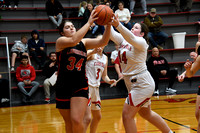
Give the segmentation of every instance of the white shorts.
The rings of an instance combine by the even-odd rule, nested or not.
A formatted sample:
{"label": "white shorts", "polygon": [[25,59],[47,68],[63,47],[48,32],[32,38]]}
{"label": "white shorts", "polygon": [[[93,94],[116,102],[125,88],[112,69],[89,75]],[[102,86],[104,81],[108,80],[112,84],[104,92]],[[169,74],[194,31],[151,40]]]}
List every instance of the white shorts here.
{"label": "white shorts", "polygon": [[91,106],[91,110],[100,110],[101,108],[101,101],[99,93],[99,87],[95,87],[89,86],[89,101],[88,106]]}
{"label": "white shorts", "polygon": [[151,103],[150,99],[153,94],[155,87],[155,83],[152,77],[148,71],[146,70],[136,75],[124,76],[124,80],[129,93],[127,98],[125,102],[130,105],[132,106],[139,107],[148,107]]}

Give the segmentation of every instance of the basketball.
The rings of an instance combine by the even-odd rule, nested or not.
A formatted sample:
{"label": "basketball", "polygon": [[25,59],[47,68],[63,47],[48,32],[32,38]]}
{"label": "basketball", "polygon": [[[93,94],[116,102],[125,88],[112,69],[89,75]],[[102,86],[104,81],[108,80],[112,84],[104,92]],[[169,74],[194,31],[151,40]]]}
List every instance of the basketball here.
{"label": "basketball", "polygon": [[104,5],[100,5],[95,8],[95,12],[97,13],[98,18],[95,22],[96,24],[101,25],[105,25],[110,21],[112,16],[113,16],[112,13],[113,15],[113,10],[108,6]]}

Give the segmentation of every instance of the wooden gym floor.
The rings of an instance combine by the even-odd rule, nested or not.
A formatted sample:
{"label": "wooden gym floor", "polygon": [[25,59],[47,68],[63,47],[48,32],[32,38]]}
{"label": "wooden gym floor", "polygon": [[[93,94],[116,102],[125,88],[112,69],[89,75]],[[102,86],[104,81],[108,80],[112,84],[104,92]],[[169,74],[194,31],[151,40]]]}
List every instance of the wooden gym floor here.
{"label": "wooden gym floor", "polygon": [[[62,118],[58,111],[55,107],[55,104],[44,104],[42,105],[21,106],[15,107],[8,107],[0,108],[0,133],[65,133],[64,123]],[[152,102],[152,109],[163,117],[172,130],[178,133],[195,133],[197,128],[197,122],[195,118],[195,106],[196,94],[184,94],[182,95],[176,95],[162,96],[156,97],[154,96],[151,98]],[[122,119],[122,110],[125,99],[121,97],[121,99],[102,100],[102,119],[98,127],[98,133],[125,133],[123,126]],[[138,114],[135,120],[137,124],[138,129],[138,133],[159,133],[160,131],[148,122],[142,118]]]}

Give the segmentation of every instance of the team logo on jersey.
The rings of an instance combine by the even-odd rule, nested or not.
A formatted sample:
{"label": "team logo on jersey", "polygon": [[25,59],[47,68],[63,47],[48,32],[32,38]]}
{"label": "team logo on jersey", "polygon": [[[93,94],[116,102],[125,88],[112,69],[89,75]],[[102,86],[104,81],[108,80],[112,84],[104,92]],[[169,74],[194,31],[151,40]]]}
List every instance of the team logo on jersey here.
{"label": "team logo on jersey", "polygon": [[81,51],[76,49],[69,49],[71,50],[66,53],[69,54],[75,54],[87,57],[87,56],[86,52]]}
{"label": "team logo on jersey", "polygon": [[95,61],[94,66],[98,66],[105,67],[105,64],[101,62],[96,62]]}

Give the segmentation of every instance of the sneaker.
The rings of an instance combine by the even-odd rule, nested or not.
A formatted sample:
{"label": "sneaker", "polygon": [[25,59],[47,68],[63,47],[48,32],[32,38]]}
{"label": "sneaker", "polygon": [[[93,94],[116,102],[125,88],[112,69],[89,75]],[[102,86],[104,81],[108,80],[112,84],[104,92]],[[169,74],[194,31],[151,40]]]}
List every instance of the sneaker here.
{"label": "sneaker", "polygon": [[131,16],[135,14],[134,12],[130,12],[130,14]]}
{"label": "sneaker", "polygon": [[45,102],[50,103],[50,98],[45,98]]}
{"label": "sneaker", "polygon": [[6,98],[2,98],[1,101],[1,103],[9,102],[10,100]]}
{"label": "sneaker", "polygon": [[148,15],[149,13],[150,12],[144,11],[144,15]]}
{"label": "sneaker", "polygon": [[11,72],[14,72],[15,71],[14,67],[11,67]]}
{"label": "sneaker", "polygon": [[163,49],[164,48],[159,45],[157,45],[158,50],[159,49]]}
{"label": "sneaker", "polygon": [[169,93],[176,93],[177,91],[177,90],[170,88],[166,88],[166,91],[164,92]]}
{"label": "sneaker", "polygon": [[155,91],[154,90],[154,95],[159,95],[159,90]]}

